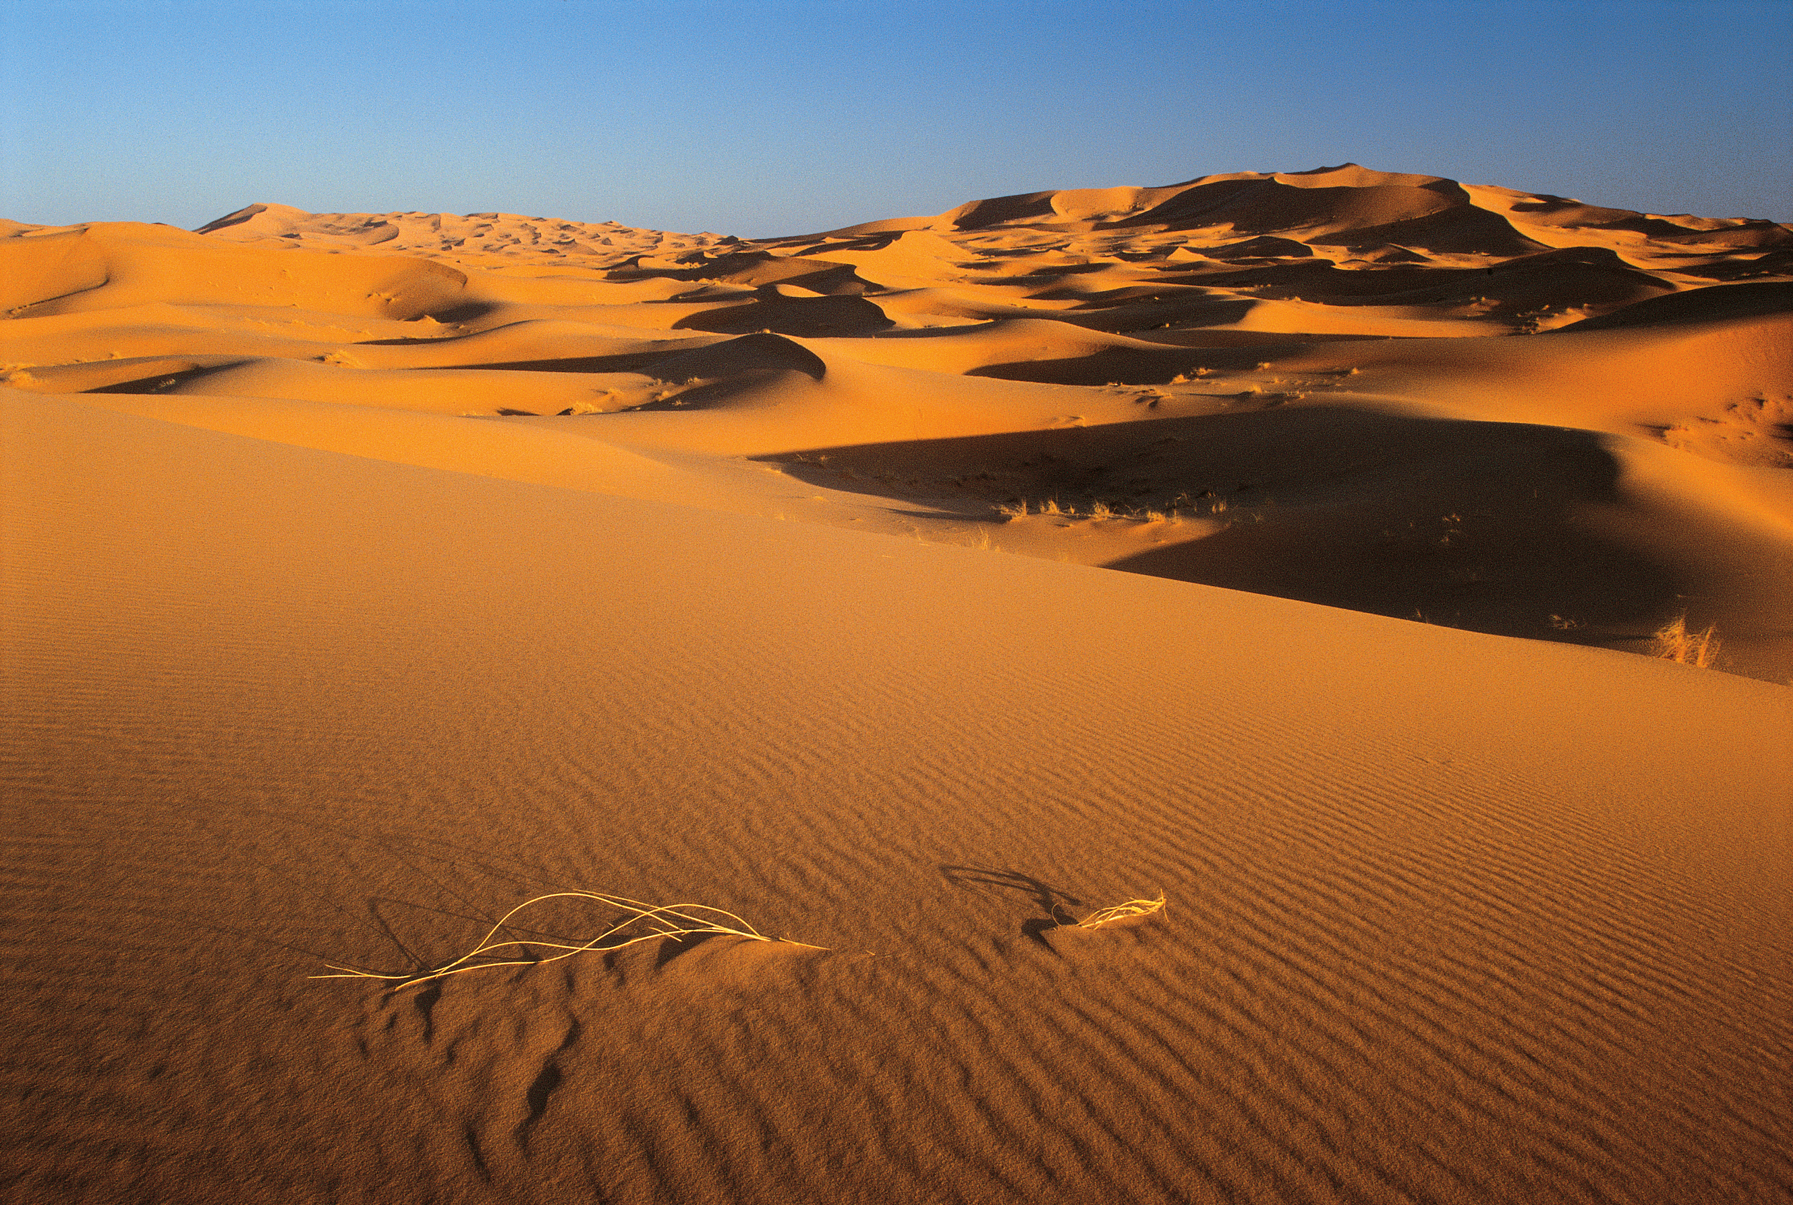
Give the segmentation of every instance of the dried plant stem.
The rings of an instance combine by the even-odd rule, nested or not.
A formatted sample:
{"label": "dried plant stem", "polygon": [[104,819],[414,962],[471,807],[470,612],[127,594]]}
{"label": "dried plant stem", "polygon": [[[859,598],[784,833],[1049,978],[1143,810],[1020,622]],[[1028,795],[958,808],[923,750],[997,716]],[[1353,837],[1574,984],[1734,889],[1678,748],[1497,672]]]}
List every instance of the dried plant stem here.
{"label": "dried plant stem", "polygon": [[[544,964],[594,950],[615,950],[653,939],[716,935],[735,936],[763,942],[784,942],[761,934],[741,917],[721,909],[695,904],[653,905],[605,893],[570,891],[544,894],[521,903],[505,914],[472,950],[439,967],[418,973],[384,974],[329,963],[330,974],[314,975],[309,978],[364,978],[393,983],[394,991],[467,971],[507,966],[530,966]],[[532,939],[493,940],[518,914],[539,903],[556,899],[590,900],[630,914],[590,940],[577,944]],[[495,959],[487,956],[503,950],[559,952],[550,954]]]}
{"label": "dried plant stem", "polygon": [[1156,898],[1131,900],[1096,912],[1078,922],[1077,927],[1087,929],[1095,929],[1111,922],[1130,917],[1150,915],[1163,910],[1167,904],[1164,893],[1161,889]]}

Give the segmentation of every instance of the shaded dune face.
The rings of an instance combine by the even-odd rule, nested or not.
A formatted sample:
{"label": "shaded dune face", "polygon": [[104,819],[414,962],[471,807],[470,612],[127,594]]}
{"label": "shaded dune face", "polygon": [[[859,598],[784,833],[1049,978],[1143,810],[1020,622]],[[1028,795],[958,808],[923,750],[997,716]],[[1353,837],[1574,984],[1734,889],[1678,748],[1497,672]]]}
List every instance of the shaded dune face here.
{"label": "shaded dune face", "polygon": [[1287,408],[1012,436],[817,450],[792,469],[817,482],[851,468],[869,488],[900,497],[907,472],[967,481],[994,503],[1019,496],[1078,508],[1082,499],[1122,498],[1133,512],[1185,510],[1240,517],[1205,536],[1132,553],[1107,562],[1113,568],[1494,633],[1550,639],[1565,635],[1565,616],[1577,617],[1572,633],[1583,639],[1624,639],[1694,591],[1692,582],[1640,532],[1620,537],[1580,521],[1585,514],[1623,509],[1620,464],[1594,433],[1524,425],[1449,421],[1333,407]]}

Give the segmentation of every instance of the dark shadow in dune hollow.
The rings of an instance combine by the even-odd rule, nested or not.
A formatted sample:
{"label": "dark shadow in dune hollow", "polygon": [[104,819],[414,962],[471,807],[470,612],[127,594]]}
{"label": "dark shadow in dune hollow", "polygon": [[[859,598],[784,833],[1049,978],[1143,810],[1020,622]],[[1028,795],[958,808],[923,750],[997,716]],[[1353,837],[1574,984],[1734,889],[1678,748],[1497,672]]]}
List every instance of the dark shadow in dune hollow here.
{"label": "dark shadow in dune hollow", "polygon": [[786,297],[762,288],[758,297],[746,304],[709,309],[681,318],[672,324],[672,329],[737,334],[764,332],[805,337],[864,335],[890,329],[895,325],[876,304],[857,296]]}
{"label": "dark shadow in dune hollow", "polygon": [[667,347],[623,354],[539,360],[442,365],[443,368],[575,373],[635,373],[651,375],[663,380],[711,379],[723,383],[722,379],[767,370],[800,372],[818,381],[826,374],[826,363],[811,351],[780,335],[757,332],[718,341],[698,338],[670,343]]}
{"label": "dark shadow in dune hollow", "polygon": [[1588,517],[1624,507],[1617,462],[1596,433],[1555,427],[1420,418],[1360,408],[1331,406],[1281,408],[966,438],[828,448],[762,458],[813,484],[894,498],[967,514],[1026,500],[1034,517],[1046,499],[1074,509],[1102,500],[1117,512],[1175,509],[1219,524],[1164,525],[1159,546],[1109,563],[1109,568],[1490,633],[1604,646],[1635,647],[1699,592],[1687,572],[1638,541],[1623,542],[1602,533]]}
{"label": "dark shadow in dune hollow", "polygon": [[165,393],[178,387],[239,366],[246,361],[235,359],[228,362],[193,367],[86,389],[84,392],[96,394],[154,394]]}

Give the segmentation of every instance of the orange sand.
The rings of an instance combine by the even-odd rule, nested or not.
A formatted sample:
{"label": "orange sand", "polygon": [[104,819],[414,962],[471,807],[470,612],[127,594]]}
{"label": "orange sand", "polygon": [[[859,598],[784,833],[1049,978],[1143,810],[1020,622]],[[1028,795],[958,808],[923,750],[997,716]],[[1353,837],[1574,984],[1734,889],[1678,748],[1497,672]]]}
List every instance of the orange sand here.
{"label": "orange sand", "polygon": [[[0,673],[3,677],[0,1196],[9,1201],[1345,1202],[1766,1201],[1793,1197],[1793,625],[1793,228],[1651,214],[1351,167],[1011,197],[804,237],[754,241],[497,215],[319,215],[254,205],[194,233],[132,223],[0,228]],[[363,980],[308,980],[332,962],[393,974],[441,965],[529,896],[578,888],[725,908],[804,946],[715,937],[462,975],[395,994]],[[1722,642],[1715,670],[1652,658],[1654,632],[1679,616]],[[531,915],[518,937],[580,939],[615,919],[562,904]],[[1064,922],[1163,889],[1165,912],[1091,931]]]}

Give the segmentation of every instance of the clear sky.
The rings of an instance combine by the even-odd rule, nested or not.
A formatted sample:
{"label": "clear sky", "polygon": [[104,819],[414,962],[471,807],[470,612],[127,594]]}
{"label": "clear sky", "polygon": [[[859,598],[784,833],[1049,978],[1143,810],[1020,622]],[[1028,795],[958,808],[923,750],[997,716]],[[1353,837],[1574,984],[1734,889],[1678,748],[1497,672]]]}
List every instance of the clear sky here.
{"label": "clear sky", "polygon": [[1345,162],[1558,194],[1634,210],[1793,219],[1793,0],[1304,0],[1082,0],[635,0],[230,0],[0,0],[0,216],[39,223],[134,219],[193,227],[253,201],[279,201],[313,211],[497,211],[749,236],[800,233],[883,217],[936,213],[969,199],[1049,188],[1168,184],[1215,172],[1299,170]]}

